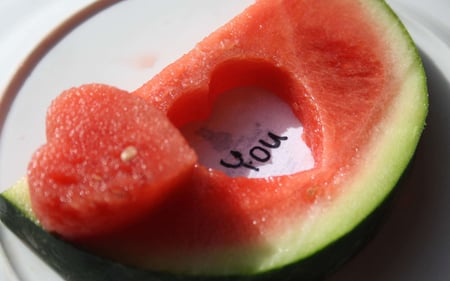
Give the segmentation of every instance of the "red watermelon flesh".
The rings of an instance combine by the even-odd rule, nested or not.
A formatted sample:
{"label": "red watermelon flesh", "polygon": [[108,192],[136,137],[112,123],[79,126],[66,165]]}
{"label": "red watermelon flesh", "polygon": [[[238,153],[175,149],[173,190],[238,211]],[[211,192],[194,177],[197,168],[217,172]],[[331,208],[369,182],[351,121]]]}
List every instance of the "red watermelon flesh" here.
{"label": "red watermelon flesh", "polygon": [[207,118],[218,95],[231,89],[247,86],[263,87],[278,95],[290,105],[294,113],[304,126],[304,139],[311,148],[315,161],[315,167],[310,170],[287,176],[259,179],[231,178],[222,173],[200,165],[196,168],[194,181],[175,201],[169,202],[166,207],[171,211],[147,223],[158,229],[153,236],[154,241],[167,241],[154,247],[167,247],[177,249],[241,243],[249,243],[281,231],[289,224],[283,224],[291,218],[299,219],[313,204],[329,200],[341,192],[347,175],[353,173],[359,157],[372,138],[371,132],[391,99],[390,60],[384,54],[386,50],[367,14],[358,1],[340,1],[259,1],[233,20],[203,40],[192,50],[134,92],[168,114],[173,123],[180,127],[190,122]]}
{"label": "red watermelon flesh", "polygon": [[[101,208],[91,208],[79,202],[64,217],[55,215],[55,226],[62,225],[68,235],[92,251],[135,266],[171,271],[208,274],[238,274],[271,270],[311,255],[348,231],[377,206],[368,197],[376,191],[383,195],[389,191],[383,185],[394,185],[397,176],[381,170],[379,154],[385,155],[394,145],[395,140],[386,140],[388,134],[381,129],[393,118],[399,123],[395,110],[406,99],[402,80],[411,62],[397,64],[396,55],[415,57],[415,50],[404,46],[397,47],[390,43],[393,38],[388,31],[394,21],[392,15],[387,15],[385,4],[378,1],[332,0],[259,0],[238,16],[199,43],[196,47],[132,93],[139,98],[138,109],[120,124],[132,123],[135,118],[145,120],[130,129],[137,138],[156,145],[173,135],[167,147],[151,154],[162,159],[169,159],[161,169],[155,164],[150,165],[149,172],[156,172],[168,181],[153,183],[157,193],[141,197],[132,184],[131,196],[138,195],[138,199],[105,200],[99,195]],[[208,119],[219,96],[231,90],[250,86],[264,89],[275,94],[288,104],[304,128],[303,140],[311,149],[314,159],[314,168],[289,175],[260,178],[230,177],[224,173],[195,163],[196,158],[177,129],[170,126],[157,127],[153,118],[162,122],[166,117],[179,129],[190,123]],[[41,158],[39,152],[32,162],[29,176],[31,185],[52,187],[52,183],[40,179],[39,174],[53,168],[57,171],[63,166],[55,162],[68,163],[68,171],[78,164],[78,158],[60,161],[57,157]],[[70,134],[71,130],[57,129],[57,117],[50,117],[48,123],[48,139],[54,141],[58,151],[70,150],[71,137],[63,137],[60,146],[57,136],[60,131]],[[77,225],[65,226],[65,220],[83,221],[77,217],[96,222],[87,233],[77,233]],[[92,139],[87,138],[90,147],[95,147],[102,136],[112,147],[118,147],[117,139],[106,140],[112,133],[98,134],[93,130]],[[396,136],[411,136],[409,146],[415,146],[421,127]],[[57,183],[85,182],[86,179],[61,178],[56,174]],[[346,206],[355,205],[366,212],[360,216],[354,212],[348,214]],[[344,195],[367,192],[360,185],[371,185],[366,195],[351,196],[343,200]],[[111,177],[110,183],[121,191],[127,188]],[[335,222],[343,212],[350,217],[348,221]],[[67,113],[67,124],[78,119],[77,115]],[[111,229],[95,228],[97,222],[103,225],[111,223]],[[65,208],[49,205],[46,213]],[[403,159],[393,165],[397,171],[409,154]],[[361,204],[351,200],[359,196],[366,198]],[[378,138],[383,140],[391,146],[378,146]],[[149,121],[152,133],[143,132]],[[56,192],[55,203],[65,197]],[[337,201],[338,216],[331,213]],[[319,226],[316,222],[324,217],[328,218]],[[360,205],[365,202],[372,204],[366,209]],[[141,98],[149,103],[148,108],[141,103]],[[118,166],[119,174],[126,167]],[[380,172],[379,180],[372,174]],[[179,166],[170,165],[175,159]],[[126,209],[123,216],[118,209]],[[404,34],[396,29],[393,34]],[[115,155],[125,148],[120,146]],[[114,117],[110,111],[105,117]],[[122,102],[109,102],[118,106]],[[94,127],[96,122],[86,122]],[[94,150],[92,156],[99,157]]]}
{"label": "red watermelon flesh", "polygon": [[[215,273],[260,270],[274,267],[317,249],[306,244],[302,254],[296,253],[302,246],[286,245],[294,241],[304,241],[291,228],[307,233],[315,227],[310,223],[343,194],[348,186],[354,187],[361,184],[353,176],[369,165],[369,159],[377,153],[370,148],[384,134],[379,128],[384,121],[383,116],[393,111],[396,95],[402,86],[403,66],[396,66],[393,45],[387,44],[386,28],[377,17],[386,13],[384,4],[349,0],[310,1],[261,0],[202,41],[191,51],[169,66],[134,92],[165,113],[177,127],[207,119],[218,96],[230,90],[247,86],[263,88],[276,94],[287,103],[304,127],[303,139],[311,149],[315,163],[312,169],[289,175],[261,178],[230,177],[223,173],[201,165],[196,165],[190,183],[169,199],[149,216],[132,227],[106,239],[83,241],[87,247],[129,263],[156,269]],[[257,262],[270,256],[266,262]]]}
{"label": "red watermelon flesh", "polygon": [[177,129],[168,121],[165,115],[138,97],[113,87],[97,84],[93,84],[67,90],[55,99],[49,109],[47,117],[47,143],[36,152],[29,165],[28,179],[33,210],[42,225],[46,230],[57,233],[67,239],[78,239],[82,237],[102,235],[120,229],[145,215],[166,196],[174,192],[175,188],[185,181],[196,162],[196,156]]}

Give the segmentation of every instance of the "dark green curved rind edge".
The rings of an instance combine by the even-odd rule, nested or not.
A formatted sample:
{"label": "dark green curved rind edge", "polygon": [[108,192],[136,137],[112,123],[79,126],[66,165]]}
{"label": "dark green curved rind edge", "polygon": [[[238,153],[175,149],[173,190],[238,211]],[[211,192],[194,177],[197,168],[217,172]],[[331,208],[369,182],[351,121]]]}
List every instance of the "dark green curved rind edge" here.
{"label": "dark green curved rind edge", "polygon": [[282,281],[317,281],[322,280],[328,275],[335,271],[362,248],[374,235],[384,216],[389,205],[396,192],[392,192],[377,209],[373,212],[352,231],[310,257],[284,267],[267,272],[252,275],[232,276],[203,276],[181,275],[143,270],[124,265],[89,253],[74,246],[45,231],[28,217],[10,201],[0,194],[0,220],[28,247],[67,281],[83,281],[87,280],[106,281],[242,281],[267,281],[271,280]]}

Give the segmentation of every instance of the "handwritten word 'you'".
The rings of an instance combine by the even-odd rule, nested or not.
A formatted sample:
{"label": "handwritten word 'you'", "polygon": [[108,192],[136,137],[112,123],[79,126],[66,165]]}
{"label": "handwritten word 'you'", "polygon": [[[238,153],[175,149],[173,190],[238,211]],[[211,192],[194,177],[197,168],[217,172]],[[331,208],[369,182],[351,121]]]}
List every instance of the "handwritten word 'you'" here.
{"label": "handwritten word 'you'", "polygon": [[248,152],[249,155],[252,160],[246,161],[245,162],[243,154],[239,151],[235,150],[230,150],[231,155],[235,161],[231,163],[221,159],[220,162],[221,165],[227,168],[235,169],[240,168],[247,168],[255,171],[259,171],[259,168],[255,166],[253,161],[256,161],[262,163],[268,162],[272,157],[270,149],[278,149],[281,145],[281,141],[285,141],[289,138],[286,136],[279,136],[271,132],[268,132],[268,137],[273,141],[270,143],[265,141],[261,139],[258,141],[260,145],[257,145],[251,148]]}

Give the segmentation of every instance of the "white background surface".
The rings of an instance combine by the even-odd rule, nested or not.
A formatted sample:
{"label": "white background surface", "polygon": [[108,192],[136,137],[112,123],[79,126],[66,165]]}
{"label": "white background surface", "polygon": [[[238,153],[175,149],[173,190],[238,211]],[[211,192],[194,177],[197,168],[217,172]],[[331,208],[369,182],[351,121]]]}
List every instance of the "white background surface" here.
{"label": "white background surface", "polygon": [[[0,92],[3,92],[3,90],[19,65],[40,40],[51,30],[57,26],[70,15],[76,11],[94,1],[90,0],[73,0],[69,1],[51,0],[0,0],[0,60],[1,64],[0,71]],[[446,0],[388,0],[394,9],[405,9],[417,14],[421,18],[424,25],[432,29],[445,41],[450,45],[450,34],[446,31],[450,30],[450,1]]]}
{"label": "white background surface", "polygon": [[[407,216],[408,210],[402,210],[394,214],[394,222],[387,222],[388,226],[381,234],[381,238],[370,247],[330,280],[334,281],[374,281],[378,280],[389,281],[448,281],[450,277],[450,270],[446,269],[450,264],[450,255],[444,251],[450,251],[450,230],[448,219],[450,200],[449,191],[431,190],[433,196],[425,196],[422,200],[437,200],[433,202],[424,202],[435,207],[432,217],[421,210],[411,211],[411,216],[418,216],[413,218]],[[76,11],[94,1],[90,0],[73,0],[69,1],[53,0],[0,0],[0,96],[18,68],[38,43],[52,30]],[[450,95],[448,88],[450,69],[449,47],[450,43],[450,0],[387,0],[391,5],[408,24],[414,25],[420,23],[419,29],[427,33],[426,38],[416,38],[427,47],[421,50],[428,56],[426,64],[430,69],[430,73],[435,74],[437,78],[430,78],[435,93]],[[439,128],[444,130],[440,139],[435,135],[425,140],[433,145],[442,145],[439,141],[449,141],[448,131],[450,120],[448,112],[449,102],[448,96],[444,98],[438,98],[438,104],[431,108],[442,113],[436,113],[431,117],[441,122]],[[392,255],[377,258],[367,256],[377,252],[374,247],[383,247],[383,239],[390,235],[399,235],[393,231],[404,231],[405,238],[412,231],[412,237],[404,240],[398,239],[398,248],[378,250]],[[448,170],[450,153],[450,141],[445,151],[435,151],[436,155],[418,156],[434,162],[423,164],[429,166],[437,165],[432,169],[437,169],[436,175],[444,176],[442,167],[435,163],[439,162]],[[14,281],[18,280],[7,264],[6,258],[0,254],[0,281]],[[41,265],[36,265],[35,271],[37,278],[27,277],[26,281],[45,280],[59,280],[52,273],[40,275]],[[449,188],[450,183],[448,175],[442,182],[442,188]],[[399,221],[405,223],[404,230],[401,226],[390,225]],[[422,239],[427,239],[427,243],[423,243],[419,246],[413,246]],[[431,179],[430,186],[435,187],[439,184]],[[411,225],[405,224],[410,221],[418,222],[410,229]],[[424,188],[428,188],[428,182],[423,182]],[[367,277],[361,273],[363,269],[367,272]],[[428,36],[434,40],[426,42]],[[448,235],[448,239],[444,240],[444,235]],[[418,189],[413,191],[422,194]],[[1,191],[6,186],[0,186]]]}

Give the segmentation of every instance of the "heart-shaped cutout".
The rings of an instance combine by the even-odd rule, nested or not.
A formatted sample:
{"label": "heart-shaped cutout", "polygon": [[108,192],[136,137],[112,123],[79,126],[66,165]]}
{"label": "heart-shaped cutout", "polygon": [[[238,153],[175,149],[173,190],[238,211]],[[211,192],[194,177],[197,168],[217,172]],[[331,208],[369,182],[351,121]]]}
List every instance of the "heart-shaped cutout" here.
{"label": "heart-shaped cutout", "polygon": [[264,89],[253,87],[246,87],[233,89],[220,95],[214,105],[210,117],[205,121],[190,122],[181,129],[190,144],[194,148],[198,155],[200,163],[209,168],[221,171],[232,177],[265,178],[273,176],[279,176],[292,174],[313,168],[314,162],[310,149],[302,139],[303,127],[288,104],[276,95]]}
{"label": "heart-shaped cutout", "polygon": [[28,179],[33,208],[40,222],[48,231],[55,232],[68,239],[77,239],[93,235],[101,235],[119,229],[143,216],[161,200],[173,191],[189,174],[196,162],[196,155],[179,132],[161,112],[138,97],[113,87],[97,84],[93,84],[67,90],[55,99],[49,109],[47,117],[47,143],[41,147],[33,157],[29,165]]}

